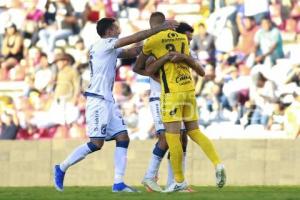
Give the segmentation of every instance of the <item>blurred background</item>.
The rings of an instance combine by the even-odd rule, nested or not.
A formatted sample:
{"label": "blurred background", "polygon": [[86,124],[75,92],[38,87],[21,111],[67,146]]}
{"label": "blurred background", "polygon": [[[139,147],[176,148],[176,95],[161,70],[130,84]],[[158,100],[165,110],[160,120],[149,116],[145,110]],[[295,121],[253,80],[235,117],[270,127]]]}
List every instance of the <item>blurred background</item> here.
{"label": "blurred background", "polygon": [[[122,37],[150,27],[148,22],[151,12],[162,11],[167,18],[189,23],[194,29],[194,37],[190,44],[191,49],[198,58],[206,72],[206,76],[202,78],[195,76],[197,101],[200,115],[199,126],[212,139],[229,138],[247,139],[252,138],[295,138],[299,135],[300,115],[300,0],[174,0],[21,0],[0,0],[0,128],[0,139],[21,140],[36,140],[58,138],[85,138],[85,99],[82,93],[89,83],[88,48],[99,39],[96,33],[96,21],[103,17],[114,17],[118,19],[122,30]],[[135,63],[135,59],[119,60],[114,94],[122,110],[132,140],[143,140],[155,138],[155,132],[149,107],[149,78],[132,73],[132,67]],[[68,69],[56,66],[53,62],[56,55],[63,52],[68,53],[72,62]],[[70,79],[69,72],[74,75]]]}

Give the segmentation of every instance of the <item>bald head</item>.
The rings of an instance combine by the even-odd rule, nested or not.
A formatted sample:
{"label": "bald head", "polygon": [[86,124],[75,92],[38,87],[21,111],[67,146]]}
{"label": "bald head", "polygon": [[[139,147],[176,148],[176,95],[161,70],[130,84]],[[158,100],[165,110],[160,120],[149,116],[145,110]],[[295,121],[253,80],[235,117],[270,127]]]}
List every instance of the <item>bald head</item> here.
{"label": "bald head", "polygon": [[155,12],[151,14],[150,19],[150,26],[151,28],[162,25],[165,21],[165,17],[163,13],[159,12]]}

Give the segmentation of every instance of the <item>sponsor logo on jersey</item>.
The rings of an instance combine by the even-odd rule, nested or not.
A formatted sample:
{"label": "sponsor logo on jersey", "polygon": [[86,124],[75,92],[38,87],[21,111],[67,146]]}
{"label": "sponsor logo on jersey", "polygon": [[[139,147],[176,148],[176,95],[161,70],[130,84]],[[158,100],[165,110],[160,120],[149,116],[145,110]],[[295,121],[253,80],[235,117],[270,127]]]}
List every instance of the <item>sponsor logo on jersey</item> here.
{"label": "sponsor logo on jersey", "polygon": [[101,134],[104,135],[106,134],[106,130],[107,124],[105,124],[101,126]]}
{"label": "sponsor logo on jersey", "polygon": [[172,116],[176,114],[177,110],[177,108],[173,109],[175,110],[171,110],[169,114]]}
{"label": "sponsor logo on jersey", "polygon": [[187,84],[188,83],[192,80],[191,76],[185,74],[181,74],[177,76],[176,79],[176,83],[177,83],[181,85]]}

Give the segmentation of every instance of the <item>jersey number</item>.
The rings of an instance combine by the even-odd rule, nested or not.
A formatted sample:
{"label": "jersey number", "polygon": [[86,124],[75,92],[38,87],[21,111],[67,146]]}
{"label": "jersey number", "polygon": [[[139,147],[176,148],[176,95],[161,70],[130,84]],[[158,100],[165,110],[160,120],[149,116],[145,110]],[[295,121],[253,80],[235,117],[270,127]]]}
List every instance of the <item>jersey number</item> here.
{"label": "jersey number", "polygon": [[[165,47],[169,52],[172,51],[176,51],[175,45],[170,43],[169,43],[165,45]],[[179,52],[184,53],[185,47],[185,43],[182,42],[181,45],[181,51]]]}

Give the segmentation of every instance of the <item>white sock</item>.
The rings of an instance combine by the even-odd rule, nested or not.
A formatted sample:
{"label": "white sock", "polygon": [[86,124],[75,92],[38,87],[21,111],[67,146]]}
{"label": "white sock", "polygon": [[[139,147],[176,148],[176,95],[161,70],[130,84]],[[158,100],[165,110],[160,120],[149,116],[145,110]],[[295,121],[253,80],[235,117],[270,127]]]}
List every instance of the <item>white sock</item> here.
{"label": "white sock", "polygon": [[151,157],[150,163],[145,175],[145,178],[153,179],[157,175],[160,165],[162,158],[154,154],[152,154],[152,159]]}
{"label": "white sock", "polygon": [[87,144],[83,144],[75,149],[60,165],[60,169],[64,172],[71,166],[84,159],[86,156],[87,155],[92,152],[88,146]]}
{"label": "white sock", "polygon": [[[173,183],[174,179],[174,177],[171,165],[170,159],[168,159],[168,171],[167,186],[168,186]],[[186,163],[186,152],[184,152],[183,157],[182,165],[183,171],[183,173],[185,173]]]}
{"label": "white sock", "polygon": [[114,182],[115,184],[124,182],[123,179],[125,173],[127,162],[127,148],[120,147],[116,147],[114,160],[115,162],[115,169]]}

